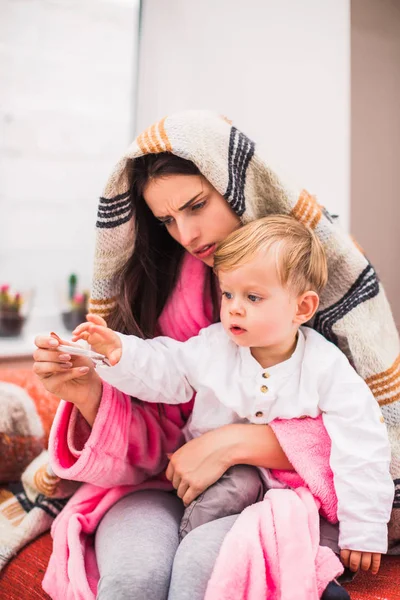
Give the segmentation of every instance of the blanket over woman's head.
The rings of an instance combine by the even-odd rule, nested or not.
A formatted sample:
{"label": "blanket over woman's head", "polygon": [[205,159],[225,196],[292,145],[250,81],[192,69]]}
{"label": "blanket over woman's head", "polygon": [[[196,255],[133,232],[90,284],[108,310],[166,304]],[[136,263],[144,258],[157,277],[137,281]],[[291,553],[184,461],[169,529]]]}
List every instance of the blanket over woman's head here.
{"label": "blanket over woman's head", "polygon": [[290,214],[314,230],[323,243],[327,257],[329,273],[328,283],[321,297],[320,307],[311,324],[318,331],[342,349],[358,372],[367,382],[380,405],[389,431],[393,454],[391,468],[397,490],[390,529],[390,547],[400,538],[400,364],[398,335],[384,291],[372,266],[347,234],[340,229],[326,209],[307,190],[288,186],[271,167],[270,158],[259,153],[257,145],[237,129],[224,117],[208,111],[187,111],[164,118],[139,135],[116,166],[107,184],[99,205],[97,227],[97,238],[91,304],[91,309],[106,316],[114,304],[118,290],[114,289],[115,274],[131,255],[134,244],[134,217],[130,194],[127,164],[129,160],[151,153],[170,152],[193,162],[204,176],[227,201],[244,223],[269,214]]}

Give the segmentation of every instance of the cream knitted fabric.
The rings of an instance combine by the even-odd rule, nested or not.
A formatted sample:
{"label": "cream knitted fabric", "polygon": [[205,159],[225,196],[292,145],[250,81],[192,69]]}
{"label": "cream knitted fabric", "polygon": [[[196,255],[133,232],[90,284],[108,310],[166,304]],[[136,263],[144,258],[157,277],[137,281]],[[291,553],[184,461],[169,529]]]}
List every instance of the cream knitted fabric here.
{"label": "cream knitted fabric", "polygon": [[385,293],[372,266],[347,234],[341,230],[325,208],[305,190],[287,185],[270,166],[270,160],[261,155],[253,142],[231,124],[226,118],[207,111],[187,111],[164,118],[139,135],[116,166],[107,184],[99,205],[97,227],[97,238],[91,304],[91,311],[106,316],[114,304],[118,290],[113,289],[112,277],[130,255],[134,245],[134,226],[126,165],[127,159],[136,158],[149,153],[170,152],[193,162],[208,180],[226,199],[244,223],[271,213],[290,214],[315,230],[325,247],[329,270],[329,282],[321,298],[320,308],[313,320],[313,327],[341,348],[370,387],[380,405],[389,431],[393,452],[391,469],[396,488],[396,495],[390,529],[390,545],[393,552],[400,551],[400,371],[399,338]]}

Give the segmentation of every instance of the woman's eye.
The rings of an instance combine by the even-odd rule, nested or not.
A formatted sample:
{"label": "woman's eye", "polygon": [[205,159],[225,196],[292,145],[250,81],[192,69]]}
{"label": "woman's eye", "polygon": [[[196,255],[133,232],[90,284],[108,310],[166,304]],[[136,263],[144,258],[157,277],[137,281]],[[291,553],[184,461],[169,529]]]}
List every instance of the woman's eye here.
{"label": "woman's eye", "polygon": [[205,201],[203,201],[193,205],[192,206],[191,208],[193,212],[194,211],[199,210],[204,207],[205,203]]}
{"label": "woman's eye", "polygon": [[223,291],[222,294],[222,296],[226,297],[228,299],[232,299],[232,294],[229,292]]}
{"label": "woman's eye", "polygon": [[162,221],[160,221],[160,225],[164,226],[168,226],[172,224],[173,220],[173,218],[170,218],[166,219]]}
{"label": "woman's eye", "polygon": [[248,297],[251,302],[257,302],[261,301],[262,298],[258,296],[252,294],[248,295]]}

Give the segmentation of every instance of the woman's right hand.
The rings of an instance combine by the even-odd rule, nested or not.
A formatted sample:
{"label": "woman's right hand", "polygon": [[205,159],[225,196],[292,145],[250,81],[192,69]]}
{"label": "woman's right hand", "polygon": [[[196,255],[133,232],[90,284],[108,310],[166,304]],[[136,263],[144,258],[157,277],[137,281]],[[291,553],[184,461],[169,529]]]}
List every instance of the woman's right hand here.
{"label": "woman's right hand", "polygon": [[[46,390],[67,401],[74,403],[83,414],[89,409],[98,408],[102,392],[102,383],[94,368],[93,362],[88,358],[57,351],[58,340],[51,336],[36,336],[35,341],[36,349],[33,354],[34,362],[33,370],[41,380]],[[63,345],[69,345],[68,341],[61,340]]]}

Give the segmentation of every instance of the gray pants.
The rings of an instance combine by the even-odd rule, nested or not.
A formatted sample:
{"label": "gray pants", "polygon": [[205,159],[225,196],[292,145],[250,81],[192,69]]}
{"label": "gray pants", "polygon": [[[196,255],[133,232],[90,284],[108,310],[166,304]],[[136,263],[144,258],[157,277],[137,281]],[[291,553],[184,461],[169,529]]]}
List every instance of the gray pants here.
{"label": "gray pants", "polygon": [[[238,515],[225,516],[198,526],[187,534],[179,545],[179,533],[183,512],[182,502],[173,493],[151,490],[136,492],[125,497],[115,504],[106,514],[99,525],[95,538],[95,551],[100,574],[100,579],[97,599],[102,600],[149,600],[203,600],[210,576],[224,538],[236,520]],[[338,527],[329,524],[321,518],[321,545],[327,545],[337,552]]]}
{"label": "gray pants", "polygon": [[236,465],[227,470],[225,474],[214,484],[207,489],[199,496],[185,509],[180,528],[180,539],[184,538],[193,529],[209,522],[228,516],[240,514],[245,508],[263,499],[266,490],[259,471],[256,467],[245,465]]}
{"label": "gray pants", "polygon": [[208,582],[217,556],[225,536],[235,521],[238,515],[223,518],[197,528],[185,537],[179,546],[179,529],[183,511],[182,501],[173,493],[150,490],[135,492],[123,498],[108,511],[100,523],[95,538],[95,551],[100,574],[97,598],[103,600],[203,600]]}

